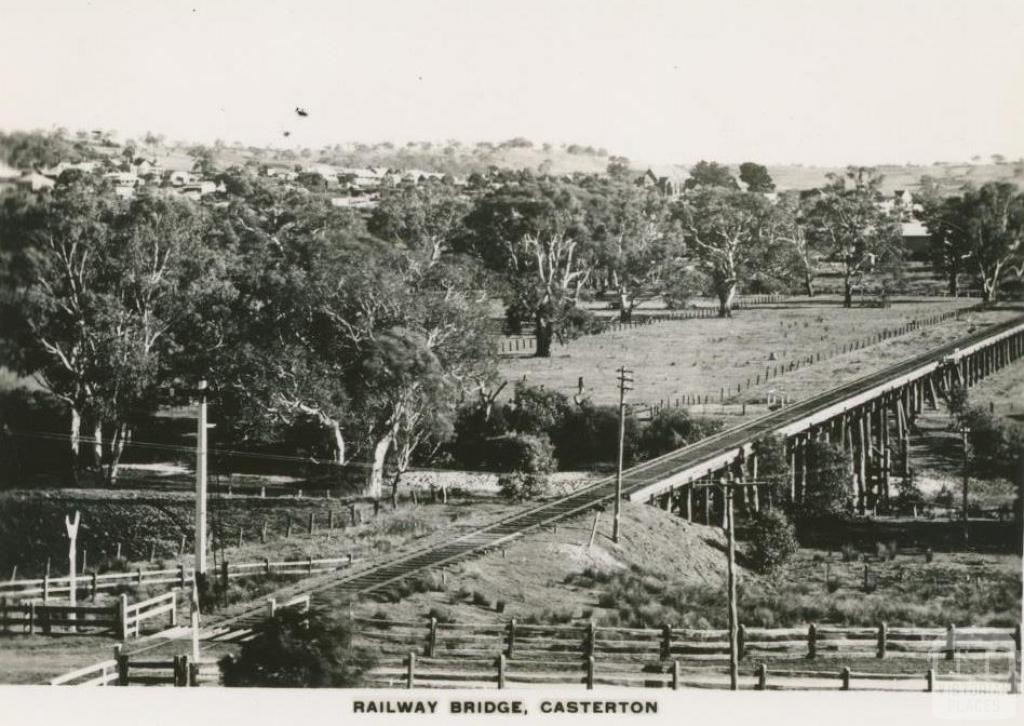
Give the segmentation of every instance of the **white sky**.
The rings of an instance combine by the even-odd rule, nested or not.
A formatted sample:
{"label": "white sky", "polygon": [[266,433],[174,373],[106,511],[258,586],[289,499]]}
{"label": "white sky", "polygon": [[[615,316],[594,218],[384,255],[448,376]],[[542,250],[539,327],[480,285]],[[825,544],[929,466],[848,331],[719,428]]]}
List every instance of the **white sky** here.
{"label": "white sky", "polygon": [[[500,140],[521,135],[536,141],[589,143],[642,161],[687,163],[702,158],[733,162],[872,163],[968,159],[973,154],[1024,157],[1024,0],[709,0],[504,0],[370,0],[106,1],[0,0],[0,128],[117,128],[125,138],[151,129],[175,139],[311,146],[351,141]],[[309,109],[309,118],[296,118],[295,105]]]}

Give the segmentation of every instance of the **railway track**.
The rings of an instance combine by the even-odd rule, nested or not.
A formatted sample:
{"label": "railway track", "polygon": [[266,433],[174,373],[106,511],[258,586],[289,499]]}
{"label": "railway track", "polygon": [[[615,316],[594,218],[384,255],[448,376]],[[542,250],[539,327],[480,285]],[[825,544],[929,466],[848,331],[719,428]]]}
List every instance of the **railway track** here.
{"label": "railway track", "polygon": [[[500,547],[540,528],[604,505],[615,496],[615,477],[607,477],[561,498],[518,512],[448,541],[401,554],[385,562],[339,576],[333,574],[295,584],[281,590],[281,596],[300,592],[336,591],[343,598],[355,598],[432,568],[444,566],[473,555]],[[623,473],[623,494],[626,495],[701,464],[828,407],[833,406],[956,352],[960,348],[978,343],[1024,323],[1023,316],[989,327],[896,364],[706,438],[696,443],[630,468]],[[242,612],[217,620],[216,626],[251,627],[263,616],[263,606],[255,606]]]}

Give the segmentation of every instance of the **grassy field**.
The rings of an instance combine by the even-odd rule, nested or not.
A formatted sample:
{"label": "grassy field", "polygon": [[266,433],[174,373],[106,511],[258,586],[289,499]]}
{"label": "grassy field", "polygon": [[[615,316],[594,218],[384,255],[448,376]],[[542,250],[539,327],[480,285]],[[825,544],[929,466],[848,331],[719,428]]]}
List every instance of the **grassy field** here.
{"label": "grassy field", "polygon": [[[552,358],[510,358],[502,361],[500,371],[510,382],[525,378],[529,383],[549,386],[568,394],[574,392],[581,375],[592,401],[605,404],[617,401],[616,369],[624,365],[635,370],[635,389],[629,398],[650,403],[692,395],[709,395],[717,402],[721,388],[731,395],[771,367],[786,365],[808,355],[823,354],[898,325],[970,303],[961,300],[930,303],[912,302],[896,304],[887,309],[863,308],[844,309],[833,302],[821,301],[738,311],[733,319],[706,319],[662,322],[647,326],[582,338],[554,348]],[[902,337],[833,358],[751,388],[741,400],[760,401],[771,387],[799,398],[857,374],[864,374],[962,335],[974,326],[997,323],[1019,313],[992,312],[919,330]]]}

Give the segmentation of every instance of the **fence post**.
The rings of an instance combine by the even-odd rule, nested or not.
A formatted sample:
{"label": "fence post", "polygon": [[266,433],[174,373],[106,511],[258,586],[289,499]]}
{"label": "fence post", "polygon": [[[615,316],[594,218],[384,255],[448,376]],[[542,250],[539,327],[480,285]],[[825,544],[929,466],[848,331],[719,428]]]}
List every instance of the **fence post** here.
{"label": "fence post", "polygon": [[498,659],[498,689],[505,689],[505,682],[506,656],[503,654],[499,654]]}
{"label": "fence post", "polygon": [[312,574],[313,564],[311,555],[307,555],[307,574],[310,575]]}
{"label": "fence post", "polygon": [[586,683],[586,690],[593,690],[594,686],[595,668],[595,659],[593,655],[589,655],[587,658]]}
{"label": "fence post", "polygon": [[670,650],[672,634],[672,626],[667,624],[662,626],[661,652],[660,656],[662,660],[667,660],[670,656]]}
{"label": "fence post", "polygon": [[745,657],[745,642],[746,638],[745,627],[743,624],[739,624],[738,627],[737,641],[738,645],[738,659],[741,660]]}
{"label": "fence post", "polygon": [[436,648],[437,624],[437,618],[432,616],[429,623],[428,643],[427,650],[427,656],[432,658],[435,656]]}
{"label": "fence post", "polygon": [[308,534],[312,535],[314,532],[314,513],[310,512],[308,516]]}
{"label": "fence post", "polygon": [[222,561],[221,566],[223,586],[226,592],[228,586],[229,578],[229,563],[226,559]]}
{"label": "fence post", "polygon": [[90,589],[91,601],[95,603],[98,589],[98,583],[97,572],[94,570],[91,575],[90,582]]}
{"label": "fence post", "polygon": [[272,617],[275,615],[276,609],[276,598],[270,596],[267,601],[268,607],[269,616]]}
{"label": "fence post", "polygon": [[170,627],[176,627],[177,617],[176,610],[177,606],[176,597],[176,592],[172,590],[170,594],[171,594],[171,601],[172,607],[170,611]]}
{"label": "fence post", "polygon": [[934,692],[935,676],[935,671],[933,668],[929,668],[926,674],[926,692]]}
{"label": "fence post", "polygon": [[177,567],[178,571],[178,582],[180,588],[184,589],[185,585],[185,570],[183,564],[179,564]]}
{"label": "fence post", "polygon": [[129,670],[129,659],[128,655],[119,653],[116,657],[118,673],[118,686],[127,686],[129,680],[128,676]]}
{"label": "fence post", "polygon": [[813,623],[808,626],[808,656],[807,654],[808,659],[814,659],[816,656],[816,627]]}
{"label": "fence post", "polygon": [[849,667],[844,666],[841,673],[842,681],[842,690],[850,690],[851,671]]}
{"label": "fence post", "polygon": [[593,656],[595,650],[596,628],[594,621],[590,620],[588,624],[588,627],[586,635],[585,650],[585,655],[589,657]]}
{"label": "fence post", "polygon": [[172,679],[174,687],[180,687],[182,684],[181,669],[181,656],[175,654],[172,658]]}
{"label": "fence post", "polygon": [[956,647],[956,627],[954,624],[950,624],[947,628],[947,638],[945,658],[947,660],[953,660]]}
{"label": "fence post", "polygon": [[887,651],[887,623],[883,621],[879,626],[878,633],[878,637],[877,658],[885,658]]}
{"label": "fence post", "polygon": [[411,689],[414,687],[416,654],[412,651],[409,652],[407,664],[407,688]]}
{"label": "fence post", "polygon": [[50,582],[49,573],[45,572],[43,580],[43,602],[45,603],[49,601],[50,587]]}
{"label": "fence post", "polygon": [[680,664],[678,659],[672,660],[672,690],[679,690],[680,684]]}
{"label": "fence post", "polygon": [[271,571],[271,566],[269,557],[264,557],[264,569],[266,575],[270,575]]}
{"label": "fence post", "polygon": [[511,617],[508,626],[507,654],[508,658],[513,658],[515,650],[516,630],[516,619]]}
{"label": "fence post", "polygon": [[31,635],[35,632],[36,608],[36,603],[33,601],[29,603],[29,612],[28,631]]}
{"label": "fence post", "polygon": [[190,663],[188,666],[188,685],[191,687],[198,687],[199,663]]}
{"label": "fence post", "polygon": [[128,639],[128,632],[127,611],[128,607],[127,602],[127,597],[125,594],[121,594],[117,603],[117,609],[120,632],[119,634],[122,641]]}
{"label": "fence post", "polygon": [[766,664],[762,662],[759,664],[757,674],[758,680],[756,690],[764,691],[767,687],[767,669]]}
{"label": "fence post", "polygon": [[7,597],[0,597],[0,625],[5,633],[9,630],[8,623],[8,612]]}

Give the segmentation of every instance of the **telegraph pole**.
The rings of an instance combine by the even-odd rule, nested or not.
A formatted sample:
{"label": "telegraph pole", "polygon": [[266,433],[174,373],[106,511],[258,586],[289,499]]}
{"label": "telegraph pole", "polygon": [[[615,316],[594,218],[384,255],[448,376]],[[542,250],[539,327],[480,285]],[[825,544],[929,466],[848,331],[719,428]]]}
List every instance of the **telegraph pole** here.
{"label": "telegraph pole", "polygon": [[963,474],[962,497],[963,535],[963,541],[965,548],[968,544],[969,540],[968,507],[969,469],[969,444],[968,437],[971,429],[965,425],[961,427],[963,454]]}
{"label": "telegraph pole", "polygon": [[198,387],[199,397],[199,405],[197,439],[196,492],[195,543],[194,547],[195,555],[194,571],[196,577],[206,576],[207,570],[206,545],[207,515],[207,380],[200,380]]}
{"label": "telegraph pole", "polygon": [[620,398],[619,405],[619,428],[615,494],[613,528],[613,542],[619,542],[620,532],[620,518],[622,491],[622,479],[625,424],[625,392],[633,389],[630,384],[633,383],[632,371],[622,367],[618,369],[619,377]]}
{"label": "telegraph pole", "polygon": [[735,527],[733,502],[734,496],[733,486],[727,485],[725,489],[725,503],[727,524],[728,558],[727,576],[728,580],[729,639],[730,665],[730,690],[738,690],[738,662],[739,658],[738,635],[738,621],[735,564]]}

